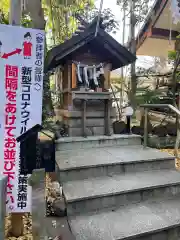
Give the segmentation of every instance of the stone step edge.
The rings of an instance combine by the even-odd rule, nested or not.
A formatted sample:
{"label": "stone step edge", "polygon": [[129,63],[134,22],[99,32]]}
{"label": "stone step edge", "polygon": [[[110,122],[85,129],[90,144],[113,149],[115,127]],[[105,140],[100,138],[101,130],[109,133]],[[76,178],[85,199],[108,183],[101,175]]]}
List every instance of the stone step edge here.
{"label": "stone step edge", "polygon": [[56,143],[66,143],[83,142],[93,141],[108,140],[113,140],[130,139],[141,139],[142,137],[138,135],[132,134],[133,135],[119,134],[114,134],[110,136],[104,136],[106,135],[100,136],[90,136],[85,138],[83,137],[68,137],[60,138],[56,140]]}
{"label": "stone step edge", "polygon": [[[113,238],[113,240],[132,240],[138,238],[138,239],[142,237],[149,237],[153,234],[162,233],[169,230],[175,229],[180,227],[180,220],[178,223],[177,221],[173,222],[171,221],[170,223],[169,221],[167,222],[160,225],[162,226],[154,227],[153,225],[152,229],[146,230],[148,229],[142,229],[141,227],[141,232],[139,233],[132,233],[127,235],[129,236],[124,236]],[[71,221],[75,219],[78,221],[78,216],[83,217],[81,216],[85,216],[89,217],[89,213],[93,218],[93,214],[95,217],[95,215],[100,214],[104,212],[115,212],[110,209],[106,208],[97,212],[97,211],[92,212],[85,214],[82,215],[68,216],[68,220],[71,231],[74,234]],[[157,204],[162,204],[160,203],[164,201],[149,201],[150,204],[154,202]],[[136,204],[132,203],[131,206],[136,206],[144,204],[145,203],[140,203]],[[170,201],[174,199],[172,198],[168,199],[165,199],[165,201]],[[115,210],[121,209],[122,207],[119,208],[119,207]],[[180,199],[179,197],[175,197],[176,199]],[[178,238],[177,240],[179,240]]]}
{"label": "stone step edge", "polygon": [[101,167],[105,167],[119,165],[124,165],[140,163],[149,163],[157,161],[159,162],[160,161],[175,161],[175,157],[171,156],[173,157],[160,158],[156,158],[145,160],[141,159],[143,160],[127,161],[121,161],[121,162],[119,161],[111,163],[104,163],[92,165],[80,166],[73,167],[71,166],[66,168],[62,168],[58,165],[61,165],[60,161],[56,161],[57,166],[59,171],[61,172],[65,172],[73,170],[78,170],[92,168]]}
{"label": "stone step edge", "polygon": [[[173,183],[159,184],[153,186],[145,187],[136,188],[129,190],[120,191],[107,193],[105,194],[97,194],[93,196],[87,196],[79,198],[70,199],[66,199],[66,195],[63,191],[63,195],[67,204],[70,203],[80,202],[81,201],[94,199],[99,198],[114,196],[118,195],[131,193],[141,191],[151,190],[156,189],[168,187],[178,186],[180,185],[180,181],[177,181]],[[63,190],[63,187],[62,188]]]}
{"label": "stone step edge", "polygon": [[[178,224],[167,224],[167,225],[160,228],[158,228],[151,230],[147,231],[149,230],[143,230],[145,231],[138,234],[133,234],[126,237],[117,238],[113,238],[113,240],[135,240],[137,238],[145,237],[147,236],[149,240],[149,237],[150,235],[159,233],[170,230],[170,229],[174,229],[178,227],[180,227],[180,223],[176,223]],[[67,216],[68,221],[70,230],[73,235],[73,230],[71,226],[69,218],[71,218]],[[178,238],[177,240],[179,240]]]}
{"label": "stone step edge", "polygon": [[[117,238],[113,240],[131,240],[135,239],[134,240],[138,237],[138,238],[142,237],[146,237],[147,236],[149,240],[149,235],[155,234],[166,231],[172,229],[177,228],[175,227],[180,227],[180,223],[176,224],[166,224],[168,225],[161,228],[159,228],[152,230],[148,231],[144,231],[143,233],[138,234],[134,234],[130,236],[121,238]],[[71,227],[70,228],[71,230]],[[72,233],[72,230],[71,231]]]}

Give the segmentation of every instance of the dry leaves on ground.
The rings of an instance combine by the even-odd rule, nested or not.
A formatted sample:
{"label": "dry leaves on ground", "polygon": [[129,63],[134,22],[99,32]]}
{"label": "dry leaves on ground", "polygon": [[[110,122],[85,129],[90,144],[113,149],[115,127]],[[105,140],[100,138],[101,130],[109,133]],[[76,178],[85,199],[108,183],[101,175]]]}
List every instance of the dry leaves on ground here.
{"label": "dry leaves on ground", "polygon": [[[160,151],[166,152],[173,156],[174,156],[174,149],[161,149]],[[177,159],[176,157],[175,161],[175,165],[178,170],[180,170],[180,158]],[[178,150],[178,154],[180,155],[180,150]]]}
{"label": "dry leaves on ground", "polygon": [[32,218],[30,214],[25,214],[23,218],[24,230],[23,236],[18,237],[18,238],[11,236],[10,237],[11,223],[11,215],[9,214],[6,218],[5,228],[5,232],[6,236],[5,240],[17,240],[15,239],[22,240],[33,240],[32,233]]}
{"label": "dry leaves on ground", "polygon": [[[5,226],[5,236],[6,236],[5,240],[33,240],[32,231],[32,218],[31,214],[25,214],[23,218],[24,230],[23,236],[18,237],[18,238],[11,236],[10,237],[11,225],[11,214],[10,214],[6,217]],[[47,174],[46,177],[46,189],[45,193],[47,198],[50,198],[55,199],[56,197],[55,189],[52,187],[51,180]]]}

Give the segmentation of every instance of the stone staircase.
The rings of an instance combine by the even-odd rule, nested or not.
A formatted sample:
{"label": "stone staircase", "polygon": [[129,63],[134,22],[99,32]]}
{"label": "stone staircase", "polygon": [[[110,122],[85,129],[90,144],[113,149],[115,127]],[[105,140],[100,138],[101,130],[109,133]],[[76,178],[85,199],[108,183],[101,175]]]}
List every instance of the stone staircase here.
{"label": "stone staircase", "polygon": [[141,143],[141,137],[133,135],[114,135],[110,137],[100,136],[84,138],[78,137],[70,138],[63,138],[57,141],[56,163],[59,180],[63,186],[63,192],[67,207],[68,220],[73,234],[76,240],[129,240],[133,239],[140,240],[180,240],[180,173],[175,170],[174,158],[172,156],[154,149],[144,149]]}

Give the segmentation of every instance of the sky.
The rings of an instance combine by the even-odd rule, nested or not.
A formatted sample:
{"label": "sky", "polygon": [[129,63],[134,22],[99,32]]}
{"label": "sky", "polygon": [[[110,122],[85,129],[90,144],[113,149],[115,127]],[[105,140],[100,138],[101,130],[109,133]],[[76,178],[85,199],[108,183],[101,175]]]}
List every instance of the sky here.
{"label": "sky", "polygon": [[[116,34],[111,34],[118,42],[122,43],[122,25],[123,13],[120,8],[121,7],[118,7],[116,3],[118,1],[116,0],[104,0],[103,5],[103,9],[108,8],[110,8],[116,19],[119,23],[119,30],[117,30]],[[136,61],[136,65],[140,67],[144,67],[147,68],[152,66],[153,62],[152,58],[150,57],[148,57],[138,56],[138,60]],[[125,41],[126,43],[128,39],[129,29],[128,23],[126,23],[125,34]],[[95,3],[97,8],[99,8],[101,0],[96,0],[96,2]],[[136,28],[136,32],[137,32],[141,29],[140,28],[139,26],[137,30]],[[154,1],[152,1],[151,5],[152,5]]]}
{"label": "sky", "polygon": [[[116,4],[117,0],[104,0],[103,5],[103,9],[110,8],[116,19],[121,25],[122,21],[122,16],[123,18],[122,13],[120,7],[119,8]],[[122,31],[118,30],[116,34],[112,34],[112,35],[117,41],[122,42]],[[100,4],[100,0],[96,0],[96,7],[99,8]]]}

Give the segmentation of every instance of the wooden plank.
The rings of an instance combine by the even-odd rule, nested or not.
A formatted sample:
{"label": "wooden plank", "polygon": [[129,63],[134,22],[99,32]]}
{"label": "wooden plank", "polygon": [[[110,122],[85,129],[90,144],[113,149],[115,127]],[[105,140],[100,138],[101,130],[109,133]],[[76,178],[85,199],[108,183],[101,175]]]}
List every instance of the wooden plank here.
{"label": "wooden plank", "polygon": [[111,135],[110,132],[110,106],[111,100],[110,102],[107,98],[104,102],[105,102],[105,135],[110,136]]}
{"label": "wooden plank", "polygon": [[72,71],[71,73],[72,69],[72,64],[68,63],[68,109],[71,107],[72,103],[72,96],[71,92],[72,78]]}
{"label": "wooden plank", "polygon": [[77,87],[77,83],[76,70],[76,66],[73,62],[72,67],[72,89]]}
{"label": "wooden plank", "polygon": [[17,237],[19,237],[23,235],[24,226],[23,221],[24,213],[12,213],[11,216],[11,232],[12,236]]}
{"label": "wooden plank", "polygon": [[109,63],[105,65],[104,70],[104,74],[105,80],[104,87],[105,89],[109,89],[110,87],[110,73],[112,66],[113,65]]}
{"label": "wooden plank", "polygon": [[86,100],[83,99],[82,102],[82,109],[83,107],[82,112],[82,134],[85,138],[86,136]]}
{"label": "wooden plank", "polygon": [[63,76],[62,85],[62,90],[67,89],[68,89],[68,66],[69,65],[65,64],[63,69],[63,73],[62,76],[63,74],[62,78]]}
{"label": "wooden plank", "polygon": [[63,107],[64,109],[68,109],[68,100],[69,96],[68,93],[64,93],[63,96]]}
{"label": "wooden plank", "polygon": [[72,93],[72,97],[73,101],[75,99],[80,99],[84,100],[82,99],[91,100],[101,100],[110,99],[112,98],[112,94],[109,92],[85,92],[77,91],[73,91]]}
{"label": "wooden plank", "polygon": [[71,88],[71,76],[72,72],[71,74],[72,68],[72,64],[68,63],[67,70],[67,76],[68,86],[68,90],[72,89]]}

